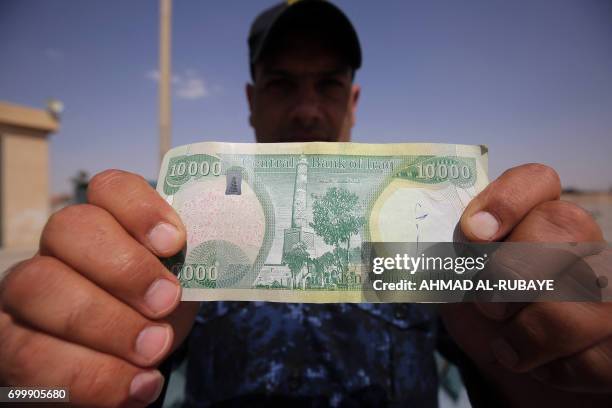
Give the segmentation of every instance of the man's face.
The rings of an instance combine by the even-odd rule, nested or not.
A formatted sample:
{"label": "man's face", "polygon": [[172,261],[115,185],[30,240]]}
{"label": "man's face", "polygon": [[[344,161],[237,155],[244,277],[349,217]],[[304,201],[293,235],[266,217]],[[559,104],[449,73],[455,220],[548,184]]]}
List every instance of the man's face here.
{"label": "man's face", "polygon": [[257,142],[342,141],[350,141],[350,133],[355,121],[355,112],[359,95],[359,87],[353,84],[351,70],[347,63],[333,50],[324,46],[324,42],[307,35],[293,35],[284,42],[283,46],[254,65],[254,84],[247,84],[247,93],[250,109],[250,124],[254,128]]}

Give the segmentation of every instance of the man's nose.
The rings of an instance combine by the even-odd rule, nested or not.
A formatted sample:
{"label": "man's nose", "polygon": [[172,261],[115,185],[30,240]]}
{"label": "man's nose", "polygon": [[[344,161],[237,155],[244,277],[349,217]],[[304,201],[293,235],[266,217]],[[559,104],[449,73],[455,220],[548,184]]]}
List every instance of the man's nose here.
{"label": "man's nose", "polygon": [[291,113],[291,117],[292,121],[296,122],[303,126],[308,127],[315,125],[321,120],[322,115],[319,96],[314,85],[304,85],[299,87],[299,91]]}

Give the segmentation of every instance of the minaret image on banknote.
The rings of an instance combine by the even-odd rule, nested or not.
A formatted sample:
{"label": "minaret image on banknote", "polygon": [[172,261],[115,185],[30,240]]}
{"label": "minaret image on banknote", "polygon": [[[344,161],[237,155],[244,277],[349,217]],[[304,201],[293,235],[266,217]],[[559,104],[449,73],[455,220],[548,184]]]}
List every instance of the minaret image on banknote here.
{"label": "minaret image on banknote", "polygon": [[302,156],[296,165],[296,173],[293,198],[291,226],[284,230],[283,259],[285,254],[292,249],[294,245],[301,241],[305,244],[308,251],[311,257],[315,257],[314,236],[314,232],[305,228],[308,226],[307,213],[307,194],[308,172],[308,163],[306,157]]}
{"label": "minaret image on banknote", "polygon": [[296,165],[296,169],[291,211],[291,218],[289,226],[284,229],[281,262],[280,264],[264,264],[255,282],[255,285],[270,285],[276,282],[282,287],[289,287],[287,288],[300,287],[305,288],[310,278],[310,270],[313,266],[306,264],[292,278],[292,273],[286,262],[285,257],[295,246],[302,242],[311,258],[316,257],[315,242],[315,233],[308,227],[309,223],[307,205],[308,163],[306,156],[301,156]]}
{"label": "minaret image on banknote", "polygon": [[292,212],[292,228],[303,227],[304,225],[306,209],[306,195],[308,176],[308,170],[307,159],[302,155],[296,166],[296,174],[294,188]]}

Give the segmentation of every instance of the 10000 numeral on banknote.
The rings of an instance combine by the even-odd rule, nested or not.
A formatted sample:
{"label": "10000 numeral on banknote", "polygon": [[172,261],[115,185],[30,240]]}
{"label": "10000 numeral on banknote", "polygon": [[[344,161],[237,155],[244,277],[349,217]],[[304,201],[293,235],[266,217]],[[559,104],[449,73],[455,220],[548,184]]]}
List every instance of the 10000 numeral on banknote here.
{"label": "10000 numeral on banknote", "polygon": [[364,302],[362,251],[364,242],[451,242],[462,213],[469,201],[487,185],[487,149],[483,146],[424,144],[291,143],[279,144],[241,144],[206,142],[174,148],[167,153],[162,163],[157,190],[178,213],[187,229],[187,245],[181,259],[171,266],[183,285],[183,300],[253,300],[299,302]]}

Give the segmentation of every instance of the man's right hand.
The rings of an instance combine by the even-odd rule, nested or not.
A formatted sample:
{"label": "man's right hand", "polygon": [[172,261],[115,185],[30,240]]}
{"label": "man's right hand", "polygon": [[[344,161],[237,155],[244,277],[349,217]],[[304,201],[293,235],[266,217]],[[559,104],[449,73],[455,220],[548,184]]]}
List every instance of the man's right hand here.
{"label": "man's right hand", "polygon": [[0,284],[0,384],[14,386],[65,387],[69,389],[71,402],[85,406],[142,406],[156,399],[162,387],[163,378],[155,368],[187,335],[197,311],[197,303],[180,303],[181,289],[178,281],[157,258],[174,255],[183,248],[186,238],[185,228],[177,214],[140,176],[115,170],[99,173],[90,181],[87,204],[68,207],[52,215],[42,233],[39,254],[13,267]]}

